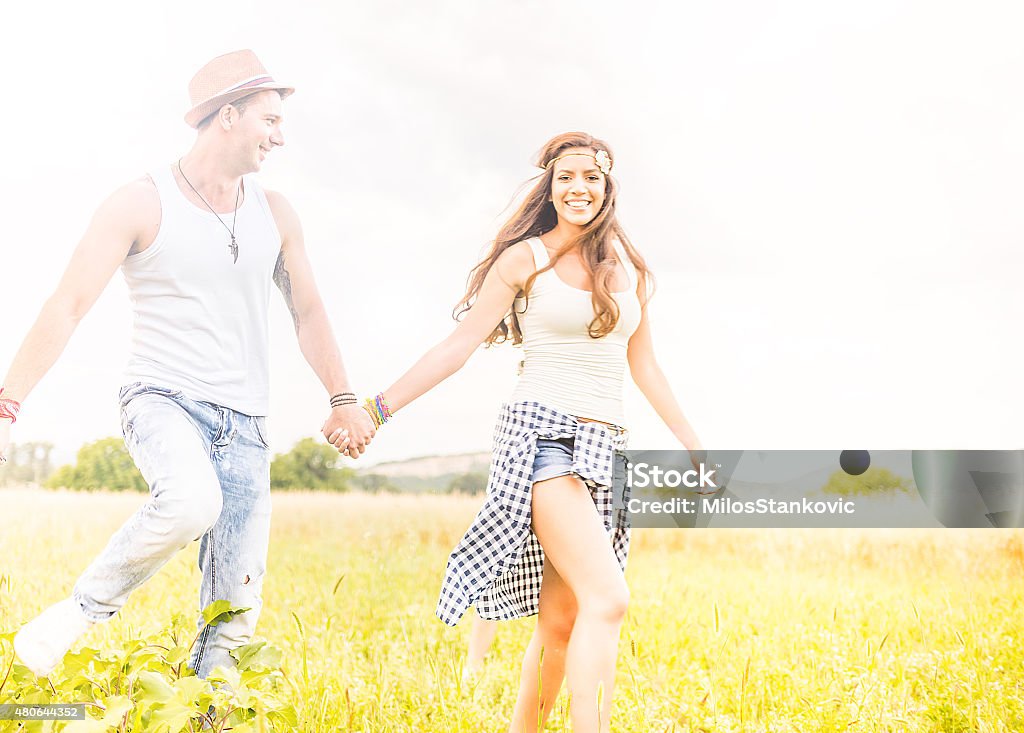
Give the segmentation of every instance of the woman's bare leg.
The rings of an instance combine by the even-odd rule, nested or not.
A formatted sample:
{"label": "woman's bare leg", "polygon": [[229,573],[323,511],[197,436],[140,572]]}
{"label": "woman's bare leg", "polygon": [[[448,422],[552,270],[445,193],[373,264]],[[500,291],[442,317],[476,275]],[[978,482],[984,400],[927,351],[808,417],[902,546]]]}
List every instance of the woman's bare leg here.
{"label": "woman's bare leg", "polygon": [[[571,698],[570,714],[574,733],[609,733],[611,705],[620,628],[628,605],[629,594],[622,571],[614,554],[608,534],[586,487],[578,478],[562,476],[535,484],[532,494],[533,529],[545,551],[546,559],[576,600],[576,613],[565,655],[565,671]],[[521,694],[527,681],[524,677]]]}
{"label": "woman's bare leg", "polygon": [[576,603],[575,596],[546,558],[544,566],[537,625],[524,656],[519,690],[510,728],[510,733],[533,733],[543,728],[561,688],[565,672],[565,657],[576,614]]}
{"label": "woman's bare leg", "polygon": [[477,675],[482,670],[485,658],[494,639],[497,631],[499,622],[486,620],[474,615],[471,626],[469,643],[465,665],[465,671],[469,676]]}

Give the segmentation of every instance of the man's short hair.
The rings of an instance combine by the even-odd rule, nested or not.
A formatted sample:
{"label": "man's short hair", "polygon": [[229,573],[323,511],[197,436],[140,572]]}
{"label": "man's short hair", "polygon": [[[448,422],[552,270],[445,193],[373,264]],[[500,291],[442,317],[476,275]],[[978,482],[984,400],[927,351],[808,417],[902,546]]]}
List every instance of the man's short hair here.
{"label": "man's short hair", "polygon": [[[223,105],[214,112],[200,121],[196,127],[197,130],[204,130],[213,120],[224,106],[231,106],[238,112],[240,117],[243,115],[247,107],[256,96],[268,90],[261,90],[224,105]],[[282,98],[284,97],[279,90],[272,90],[277,92]]]}

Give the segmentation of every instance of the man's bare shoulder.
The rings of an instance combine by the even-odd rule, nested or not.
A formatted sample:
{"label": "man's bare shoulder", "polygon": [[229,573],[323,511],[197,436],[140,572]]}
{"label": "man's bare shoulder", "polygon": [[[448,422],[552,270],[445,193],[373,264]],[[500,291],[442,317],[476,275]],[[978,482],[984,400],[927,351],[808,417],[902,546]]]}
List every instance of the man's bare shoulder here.
{"label": "man's bare shoulder", "polygon": [[101,209],[122,218],[126,221],[137,223],[159,222],[161,209],[159,194],[153,181],[148,176],[144,176],[127,183],[114,190],[101,205]]}
{"label": "man's bare shoulder", "polygon": [[147,176],[127,183],[114,190],[98,207],[89,229],[89,233],[111,247],[126,254],[136,254],[144,250],[154,241],[161,222],[161,207],[159,195],[155,185]]}
{"label": "man's bare shoulder", "polygon": [[290,212],[294,215],[294,210],[287,198],[281,193],[277,191],[268,189],[263,189],[265,195],[269,206],[276,216],[280,212]]}
{"label": "man's bare shoulder", "polygon": [[264,189],[264,194],[271,212],[284,242],[286,242],[295,235],[301,234],[301,224],[297,213],[284,195],[276,191]]}

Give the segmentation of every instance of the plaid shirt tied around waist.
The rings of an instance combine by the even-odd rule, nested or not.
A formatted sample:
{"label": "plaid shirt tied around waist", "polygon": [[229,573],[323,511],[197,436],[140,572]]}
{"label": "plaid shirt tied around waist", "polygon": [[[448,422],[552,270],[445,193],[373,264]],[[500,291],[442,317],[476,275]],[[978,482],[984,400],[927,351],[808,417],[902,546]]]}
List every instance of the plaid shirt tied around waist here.
{"label": "plaid shirt tied around waist", "polygon": [[486,500],[469,529],[450,555],[435,614],[441,621],[453,627],[471,605],[483,619],[504,620],[537,614],[545,553],[531,528],[531,478],[538,439],[574,438],[572,472],[585,482],[607,530],[620,565],[625,571],[630,535],[627,512],[623,508],[628,500],[625,459],[621,453],[626,443],[626,435],[598,422],[585,422],[535,402],[504,404],[495,429]]}

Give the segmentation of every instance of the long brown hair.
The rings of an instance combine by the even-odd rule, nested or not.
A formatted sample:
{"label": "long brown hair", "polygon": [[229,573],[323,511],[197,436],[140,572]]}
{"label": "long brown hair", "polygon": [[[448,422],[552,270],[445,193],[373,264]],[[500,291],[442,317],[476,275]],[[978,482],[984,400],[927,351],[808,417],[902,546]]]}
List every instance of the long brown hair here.
{"label": "long brown hair", "polygon": [[[638,275],[651,288],[652,276],[639,252],[634,248],[616,218],[616,201],[618,185],[609,173],[605,178],[605,198],[602,208],[577,236],[571,238],[550,260],[549,264],[534,273],[525,283],[523,292],[528,304],[529,292],[537,276],[553,267],[561,257],[578,246],[582,261],[593,282],[592,301],[595,317],[588,326],[589,335],[596,339],[607,335],[616,327],[620,315],[618,306],[611,293],[609,282],[615,273],[614,238],[620,240]],[[535,178],[536,183],[519,208],[502,227],[486,255],[469,273],[467,291],[452,314],[457,320],[472,307],[488,273],[501,254],[512,245],[526,239],[539,236],[555,228],[558,216],[550,199],[554,167],[547,164],[566,150],[573,148],[587,148],[594,152],[605,151],[613,161],[615,157],[607,143],[584,132],[567,132],[553,138],[546,143],[537,156],[535,164],[545,170]],[[517,345],[523,341],[517,312],[514,306],[485,341],[488,346],[510,340]]]}

